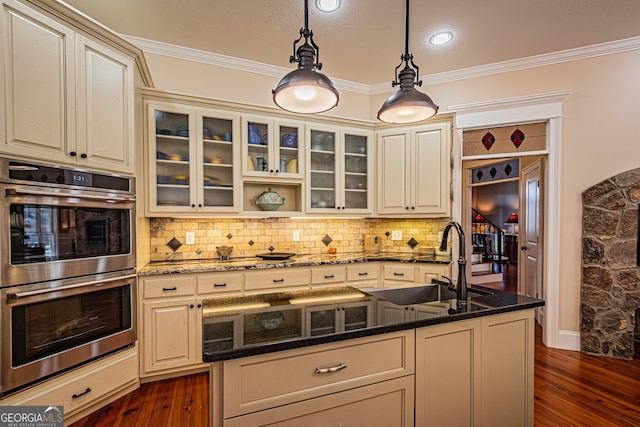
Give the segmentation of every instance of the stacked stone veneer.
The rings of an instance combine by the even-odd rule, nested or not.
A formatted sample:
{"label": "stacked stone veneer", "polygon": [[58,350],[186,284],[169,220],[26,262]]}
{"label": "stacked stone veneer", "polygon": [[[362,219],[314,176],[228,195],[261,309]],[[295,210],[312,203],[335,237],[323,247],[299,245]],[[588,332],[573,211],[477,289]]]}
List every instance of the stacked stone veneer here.
{"label": "stacked stone veneer", "polygon": [[581,350],[586,353],[629,359],[634,356],[634,339],[638,340],[640,332],[637,316],[640,305],[640,269],[637,264],[638,224],[638,204],[640,200],[640,168],[614,176],[588,189],[582,194],[583,204],[583,232],[581,302]]}

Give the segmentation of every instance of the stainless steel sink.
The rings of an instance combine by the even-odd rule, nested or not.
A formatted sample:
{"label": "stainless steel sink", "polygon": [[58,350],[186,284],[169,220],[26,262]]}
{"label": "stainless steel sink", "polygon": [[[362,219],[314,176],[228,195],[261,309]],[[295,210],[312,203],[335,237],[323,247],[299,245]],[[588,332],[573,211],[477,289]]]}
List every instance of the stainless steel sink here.
{"label": "stainless steel sink", "polygon": [[[382,288],[378,289],[374,288],[367,289],[363,291],[370,295],[397,305],[403,306],[430,302],[451,300],[456,298],[456,291],[451,289],[443,285],[433,284],[429,285],[415,286],[399,288]],[[468,297],[471,298],[486,295],[492,293],[474,289],[468,289]]]}

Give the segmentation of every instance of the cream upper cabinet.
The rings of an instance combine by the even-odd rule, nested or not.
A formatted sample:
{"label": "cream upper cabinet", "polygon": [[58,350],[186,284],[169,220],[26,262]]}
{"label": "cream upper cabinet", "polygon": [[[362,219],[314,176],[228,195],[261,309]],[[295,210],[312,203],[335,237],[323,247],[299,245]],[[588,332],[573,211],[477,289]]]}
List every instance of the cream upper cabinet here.
{"label": "cream upper cabinet", "polygon": [[411,128],[402,128],[381,130],[377,134],[377,157],[378,161],[377,174],[377,215],[382,216],[419,215],[425,217],[450,217],[450,124],[447,122]]}
{"label": "cream upper cabinet", "polygon": [[260,116],[242,115],[242,173],[244,177],[288,179],[301,180],[303,176],[303,163],[304,159],[302,155],[304,148],[304,123],[293,120],[273,119],[267,116]]}
{"label": "cream upper cabinet", "polygon": [[367,130],[314,124],[307,126],[307,139],[311,148],[307,151],[307,171],[306,180],[307,197],[306,213],[337,213],[360,214],[369,215],[373,210],[373,133]]}
{"label": "cream upper cabinet", "polygon": [[239,174],[238,170],[239,152],[239,116],[227,112],[162,102],[147,102],[147,125],[148,153],[147,157],[149,188],[147,212],[153,214],[232,212],[239,212]]}
{"label": "cream upper cabinet", "polygon": [[0,46],[4,66],[2,70],[2,120],[0,128],[2,139],[1,152],[18,157],[63,163],[113,172],[134,173],[134,96],[133,59],[87,37],[34,10],[12,0],[4,0],[0,26],[4,43]]}

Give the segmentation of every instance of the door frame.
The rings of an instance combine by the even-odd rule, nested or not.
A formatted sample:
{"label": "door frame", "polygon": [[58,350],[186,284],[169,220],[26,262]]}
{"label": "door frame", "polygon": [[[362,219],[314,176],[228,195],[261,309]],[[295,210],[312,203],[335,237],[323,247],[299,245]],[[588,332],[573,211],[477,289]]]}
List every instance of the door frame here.
{"label": "door frame", "polygon": [[[559,313],[559,296],[560,270],[559,259],[561,244],[559,231],[562,181],[561,167],[562,163],[561,138],[562,134],[562,102],[572,93],[571,89],[563,91],[449,106],[449,110],[456,113],[454,122],[453,155],[454,168],[453,181],[453,220],[461,221],[463,216],[462,205],[463,190],[462,175],[462,135],[464,130],[522,124],[536,122],[547,122],[547,149],[533,154],[547,155],[547,167],[545,173],[546,191],[544,195],[544,241],[547,242],[543,251],[544,266],[543,275],[546,314],[543,329],[543,343],[550,347],[574,350],[579,350],[579,333],[571,331],[560,331],[558,327]],[[482,156],[481,158],[504,157],[504,154]]]}

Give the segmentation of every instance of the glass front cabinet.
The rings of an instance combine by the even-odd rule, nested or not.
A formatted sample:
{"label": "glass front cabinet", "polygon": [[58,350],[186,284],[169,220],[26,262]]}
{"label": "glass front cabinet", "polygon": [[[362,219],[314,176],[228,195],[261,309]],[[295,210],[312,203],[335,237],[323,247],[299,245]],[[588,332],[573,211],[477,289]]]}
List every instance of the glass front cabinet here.
{"label": "glass front cabinet", "polygon": [[329,213],[338,211],[346,213],[371,214],[373,202],[373,132],[366,130],[328,126],[313,125],[307,127],[307,139],[309,146],[307,164],[307,213]]}
{"label": "glass front cabinet", "polygon": [[239,179],[235,169],[239,159],[239,116],[232,113],[208,109],[201,109],[167,103],[147,103],[149,148],[148,159],[149,185],[148,211],[155,214],[166,213],[186,213],[239,212]]}
{"label": "glass front cabinet", "polygon": [[295,120],[273,119],[262,116],[243,116],[242,121],[242,172],[245,177],[267,177],[272,178],[301,180],[303,176],[303,164],[304,159],[300,154],[304,149],[304,124]]}

